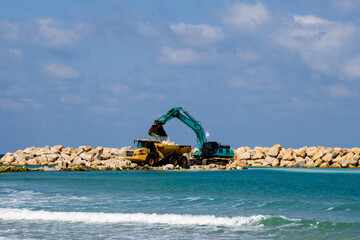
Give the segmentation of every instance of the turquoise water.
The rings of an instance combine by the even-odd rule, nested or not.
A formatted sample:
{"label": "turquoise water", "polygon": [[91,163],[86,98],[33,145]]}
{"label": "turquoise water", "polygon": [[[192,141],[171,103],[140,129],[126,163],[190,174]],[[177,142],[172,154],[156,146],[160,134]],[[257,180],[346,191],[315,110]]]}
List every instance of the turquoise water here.
{"label": "turquoise water", "polygon": [[0,239],[130,239],[279,239],[360,239],[360,171],[356,169],[339,169],[333,170],[317,169],[252,168],[246,171],[102,171],[76,172],[39,172],[5,173],[0,174]]}

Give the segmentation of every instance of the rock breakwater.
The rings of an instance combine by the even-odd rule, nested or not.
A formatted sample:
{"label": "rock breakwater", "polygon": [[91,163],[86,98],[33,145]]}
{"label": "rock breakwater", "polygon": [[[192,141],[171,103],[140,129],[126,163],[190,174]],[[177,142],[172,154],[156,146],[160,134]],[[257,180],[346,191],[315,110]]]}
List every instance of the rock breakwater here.
{"label": "rock breakwater", "polygon": [[[57,145],[52,147],[48,146],[42,148],[36,147],[32,147],[17,151],[13,153],[8,152],[5,156],[0,159],[0,165],[24,166],[39,165],[53,165],[53,168],[42,167],[40,170],[87,170],[91,169],[96,170],[104,170],[161,169],[165,170],[180,169],[181,167],[169,164],[164,166],[156,167],[152,168],[148,166],[140,166],[125,159],[126,150],[132,147],[115,148],[101,147],[93,148],[90,146],[81,146],[77,148],[65,147],[61,145]],[[298,149],[288,148],[283,148],[281,145],[277,144],[271,147],[257,147],[253,148],[247,147],[241,147],[235,150],[235,154],[234,159],[225,166],[212,164],[205,166],[191,166],[191,169],[203,169],[208,170],[223,169],[230,170],[243,169],[243,167],[310,167],[333,168],[360,168],[360,148],[339,148],[311,147],[303,147]]]}
{"label": "rock breakwater", "polygon": [[61,145],[57,145],[52,147],[48,146],[44,147],[45,148],[33,147],[27,148],[23,150],[19,150],[14,153],[8,152],[4,157],[0,159],[0,164],[5,165],[55,165],[54,170],[64,170],[71,169],[78,170],[87,169],[112,170],[128,168],[133,168],[137,166],[124,158],[126,151],[131,147],[115,148],[101,147],[93,148],[89,146],[82,146],[75,148],[65,147]]}
{"label": "rock breakwater", "polygon": [[234,166],[272,167],[309,167],[332,168],[356,168],[360,167],[360,148],[328,148],[320,146],[316,147],[303,147],[298,149],[288,148],[283,148],[281,145],[277,144],[271,147],[257,147],[253,148],[247,147],[240,147],[235,152],[235,159],[233,163]]}

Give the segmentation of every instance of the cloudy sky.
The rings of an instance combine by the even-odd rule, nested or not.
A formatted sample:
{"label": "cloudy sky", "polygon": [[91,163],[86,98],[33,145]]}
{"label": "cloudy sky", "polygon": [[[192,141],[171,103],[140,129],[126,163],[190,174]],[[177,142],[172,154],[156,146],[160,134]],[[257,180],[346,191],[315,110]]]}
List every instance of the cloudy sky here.
{"label": "cloudy sky", "polygon": [[[145,1],[87,0],[70,1],[48,0],[1,0],[0,8],[0,154],[32,146],[61,145],[76,147],[82,145],[119,147],[131,145],[134,138],[148,138],[147,131],[154,120],[173,107],[181,106],[199,120],[210,135],[209,140],[216,140],[236,148],[240,146],[271,146],[278,143],[286,147],[316,146],[339,147],[359,147],[360,126],[360,0],[236,1],[183,0],[177,1],[149,0]],[[171,140],[181,144],[196,145],[195,134],[176,118],[164,126]]]}

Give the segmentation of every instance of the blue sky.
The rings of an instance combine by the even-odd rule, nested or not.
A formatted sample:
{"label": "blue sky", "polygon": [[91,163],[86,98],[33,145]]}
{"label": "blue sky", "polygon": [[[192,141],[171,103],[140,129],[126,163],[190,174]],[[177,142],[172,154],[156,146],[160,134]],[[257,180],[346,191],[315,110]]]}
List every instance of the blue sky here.
{"label": "blue sky", "polygon": [[[319,146],[336,147],[359,147],[360,97],[360,0],[312,1],[308,0],[290,1],[204,1],[121,1],[109,0],[47,1],[43,0],[19,1],[2,0],[0,6],[0,153],[22,149],[30,146],[61,145],[76,147],[82,145],[118,147],[131,145],[134,138],[148,138],[147,132],[154,120],[173,107],[181,106],[201,122],[206,131],[210,133],[210,140],[220,141],[235,148],[242,146],[271,146],[278,143],[285,147]],[[179,121],[173,120],[164,126],[172,141],[182,144],[196,145],[195,134]]]}

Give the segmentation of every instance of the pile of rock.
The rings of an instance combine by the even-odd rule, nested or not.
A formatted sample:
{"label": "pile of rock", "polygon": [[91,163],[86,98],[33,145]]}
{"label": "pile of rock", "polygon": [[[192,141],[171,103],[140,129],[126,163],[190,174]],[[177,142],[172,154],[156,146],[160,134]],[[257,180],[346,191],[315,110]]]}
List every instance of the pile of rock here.
{"label": "pile of rock", "polygon": [[70,169],[76,167],[82,167],[92,169],[121,169],[129,167],[135,168],[137,164],[132,164],[130,161],[125,159],[126,150],[131,147],[115,148],[101,147],[93,148],[89,146],[81,146],[76,149],[68,147],[66,148],[60,144],[52,147],[48,146],[43,148],[31,147],[24,150],[19,150],[14,153],[7,153],[4,157],[0,159],[0,165],[56,165],[55,169]]}
{"label": "pile of rock", "polygon": [[350,149],[344,148],[326,148],[321,146],[317,147],[304,147],[297,149],[290,148],[286,149],[277,144],[272,147],[256,147],[253,149],[249,147],[240,147],[235,152],[235,160],[233,165],[238,166],[274,167],[306,167],[339,168],[355,168],[360,167],[360,148],[354,148]]}

